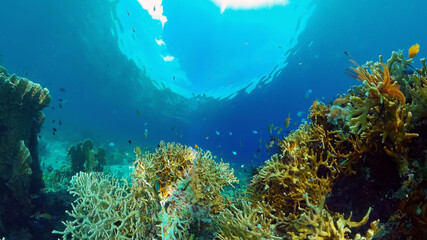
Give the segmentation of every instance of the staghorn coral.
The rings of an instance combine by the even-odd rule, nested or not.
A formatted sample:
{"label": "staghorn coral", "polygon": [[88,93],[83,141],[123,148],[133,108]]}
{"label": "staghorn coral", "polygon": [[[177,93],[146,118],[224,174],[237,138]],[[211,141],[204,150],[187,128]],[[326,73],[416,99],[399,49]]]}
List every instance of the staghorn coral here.
{"label": "staghorn coral", "polygon": [[229,201],[220,194],[223,187],[237,181],[233,174],[233,170],[229,169],[228,164],[214,162],[210,153],[173,143],[166,144],[162,141],[154,154],[147,153],[143,155],[139,147],[135,148],[136,159],[134,166],[134,171],[131,175],[133,185],[129,185],[125,180],[121,182],[103,173],[79,173],[73,177],[69,191],[78,198],[73,205],[73,211],[68,213],[73,220],[64,222],[66,230],[54,232],[63,235],[63,239],[67,239],[70,234],[73,239],[188,239],[200,236],[208,237],[212,229],[212,215],[224,208]]}
{"label": "staghorn coral", "polygon": [[357,222],[351,222],[352,213],[346,220],[343,214],[337,214],[331,215],[328,211],[323,208],[325,199],[324,197],[319,205],[314,205],[309,202],[307,194],[304,194],[305,200],[309,209],[300,209],[304,212],[298,216],[292,223],[290,234],[292,238],[297,240],[310,239],[335,239],[339,240],[354,239],[363,239],[370,240],[379,231],[378,226],[379,220],[371,221],[370,228],[367,232],[365,237],[361,237],[359,233],[354,236],[354,238],[350,238],[349,235],[351,232],[350,228],[354,228],[359,227],[367,223],[371,209],[371,207],[361,221]]}
{"label": "staghorn coral", "polygon": [[142,239],[150,235],[152,225],[148,224],[152,221],[150,218],[150,208],[147,208],[148,203],[148,199],[140,198],[136,198],[133,192],[130,191],[128,183],[124,180],[120,181],[103,173],[89,173],[81,172],[72,177],[69,191],[76,199],[72,206],[72,211],[65,212],[73,219],[63,222],[66,228],[62,231],[55,231],[52,233],[62,234],[64,240],[70,236],[74,239]]}
{"label": "staghorn coral", "polygon": [[276,229],[283,225],[283,218],[276,217],[271,213],[275,210],[270,206],[262,202],[257,206],[253,206],[251,202],[244,201],[242,200],[239,207],[234,204],[231,205],[217,217],[218,227],[217,237],[222,240],[241,239],[255,240],[262,239],[268,240],[283,239],[283,237],[277,235]]}

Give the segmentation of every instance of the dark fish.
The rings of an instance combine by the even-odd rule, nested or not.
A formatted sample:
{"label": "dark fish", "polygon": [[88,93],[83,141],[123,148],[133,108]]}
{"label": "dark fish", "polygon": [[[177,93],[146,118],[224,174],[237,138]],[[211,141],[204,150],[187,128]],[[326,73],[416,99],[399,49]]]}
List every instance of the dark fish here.
{"label": "dark fish", "polygon": [[65,88],[61,88],[59,89],[61,92],[65,92],[67,90]]}
{"label": "dark fish", "polygon": [[62,105],[60,104],[58,104],[60,109],[62,109]]}
{"label": "dark fish", "polygon": [[344,54],[348,56],[350,56],[350,53],[348,51],[344,51]]}
{"label": "dark fish", "polygon": [[51,109],[54,110],[54,107],[52,105]]}
{"label": "dark fish", "polygon": [[41,135],[38,135],[38,138],[41,139]]}
{"label": "dark fish", "polygon": [[133,27],[132,29],[134,33],[136,32],[135,28]]}
{"label": "dark fish", "polygon": [[29,73],[27,72],[25,72],[25,76],[28,76]]}
{"label": "dark fish", "polygon": [[59,121],[59,125],[61,126],[62,125],[62,121],[60,119]]}
{"label": "dark fish", "polygon": [[130,13],[128,9],[127,14],[128,15],[130,16]]}
{"label": "dark fish", "polygon": [[52,129],[54,130],[52,131],[57,132],[57,129],[55,128]]}
{"label": "dark fish", "polygon": [[173,80],[175,80],[175,76],[173,76]]}
{"label": "dark fish", "polygon": [[52,123],[55,123],[55,120],[53,120]]}
{"label": "dark fish", "polygon": [[410,64],[409,63],[403,71],[405,74],[410,75],[414,74],[415,70],[415,68]]}
{"label": "dark fish", "polygon": [[156,7],[154,5],[153,11],[156,11]]}
{"label": "dark fish", "polygon": [[53,136],[57,135],[55,133],[55,132],[52,132]]}
{"label": "dark fish", "polygon": [[60,99],[58,100],[61,102],[64,100]]}
{"label": "dark fish", "polygon": [[206,95],[207,94],[203,93],[203,96],[206,97]]}
{"label": "dark fish", "polygon": [[130,140],[127,141],[129,142],[127,143],[132,144],[132,141]]}

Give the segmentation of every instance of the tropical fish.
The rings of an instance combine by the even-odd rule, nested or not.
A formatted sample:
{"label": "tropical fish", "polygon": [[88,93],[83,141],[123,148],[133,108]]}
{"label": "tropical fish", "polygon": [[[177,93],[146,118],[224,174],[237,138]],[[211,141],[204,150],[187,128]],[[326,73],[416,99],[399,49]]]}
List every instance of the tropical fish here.
{"label": "tropical fish", "polygon": [[312,90],[310,89],[308,89],[305,94],[304,97],[306,99],[308,99],[312,92]]}
{"label": "tropical fish", "polygon": [[197,149],[198,147],[197,143],[196,145],[195,143],[194,148]]}
{"label": "tropical fish", "polygon": [[279,128],[277,132],[277,134],[280,134],[283,130],[283,128]]}
{"label": "tropical fish", "polygon": [[312,105],[312,109],[313,108],[317,107],[318,103],[318,100],[315,100]]}
{"label": "tropical fish", "polygon": [[285,120],[285,125],[284,123],[285,127],[285,128],[289,127],[291,118],[290,117],[290,113],[289,113],[287,118]]}
{"label": "tropical fish", "polygon": [[145,138],[148,138],[148,132],[145,132],[144,134]]}
{"label": "tropical fish", "polygon": [[233,155],[237,155],[238,154],[234,151],[232,151]]}
{"label": "tropical fish", "polygon": [[132,141],[130,140],[127,141],[129,142],[127,143],[132,144]]}
{"label": "tropical fish", "polygon": [[297,117],[302,117],[304,113],[303,111],[298,111],[297,113]]}
{"label": "tropical fish", "polygon": [[115,143],[114,142],[110,142],[109,145],[110,147],[114,147],[115,145]]}
{"label": "tropical fish", "polygon": [[255,130],[251,131],[255,134],[257,134],[259,133]]}
{"label": "tropical fish", "polygon": [[230,130],[229,135],[232,136],[232,132]]}
{"label": "tropical fish", "polygon": [[273,147],[275,140],[273,137],[269,142],[268,146],[269,148]]}
{"label": "tropical fish", "polygon": [[148,124],[148,122],[146,122],[145,121],[144,126],[147,126]]}
{"label": "tropical fish", "polygon": [[274,126],[274,124],[270,124],[270,126],[269,124],[267,129],[269,133],[272,133],[272,130]]}
{"label": "tropical fish", "polygon": [[348,100],[344,98],[338,98],[334,100],[333,105],[342,105],[347,104]]}
{"label": "tropical fish", "polygon": [[209,136],[205,136],[207,137],[204,139],[208,140],[209,138]]}
{"label": "tropical fish", "polygon": [[348,56],[350,56],[350,53],[348,51],[344,51],[344,54]]}
{"label": "tropical fish", "polygon": [[289,148],[289,151],[292,151],[294,148],[296,144],[295,143],[294,141],[293,144],[292,142]]}
{"label": "tropical fish", "polygon": [[418,43],[413,45],[409,48],[408,52],[409,58],[412,58],[416,56],[420,49],[420,47]]}
{"label": "tropical fish", "polygon": [[245,166],[245,164],[243,164],[242,163],[241,168],[244,168]]}
{"label": "tropical fish", "polygon": [[219,137],[220,134],[216,129],[216,133]]}

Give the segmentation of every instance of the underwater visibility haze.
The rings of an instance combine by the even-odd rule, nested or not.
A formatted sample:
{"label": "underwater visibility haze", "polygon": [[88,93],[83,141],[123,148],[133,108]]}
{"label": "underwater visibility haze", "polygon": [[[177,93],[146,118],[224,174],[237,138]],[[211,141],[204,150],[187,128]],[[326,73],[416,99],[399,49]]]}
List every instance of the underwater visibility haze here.
{"label": "underwater visibility haze", "polygon": [[257,0],[90,0],[85,1],[47,0],[1,0],[0,8],[0,239],[222,239],[424,239],[427,234],[427,97],[427,69],[425,62],[427,2],[420,0],[409,1]]}

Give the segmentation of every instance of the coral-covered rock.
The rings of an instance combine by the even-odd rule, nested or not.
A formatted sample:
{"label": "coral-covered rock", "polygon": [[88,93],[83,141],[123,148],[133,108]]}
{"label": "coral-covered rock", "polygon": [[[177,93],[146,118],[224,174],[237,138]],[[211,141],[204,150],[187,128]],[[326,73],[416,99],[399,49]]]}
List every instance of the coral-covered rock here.
{"label": "coral-covered rock", "polygon": [[[2,192],[0,199],[2,205],[7,206],[4,211],[0,211],[0,224],[8,231],[12,231],[12,227],[17,227],[16,222],[29,215],[32,207],[30,195],[38,193],[43,186],[42,173],[40,168],[37,147],[37,137],[44,119],[44,114],[40,111],[49,105],[51,98],[47,89],[42,87],[38,84],[32,82],[27,79],[8,74],[7,70],[0,66],[0,188]],[[13,214],[8,214],[11,205],[15,208]],[[4,233],[0,231],[0,236]]]}

